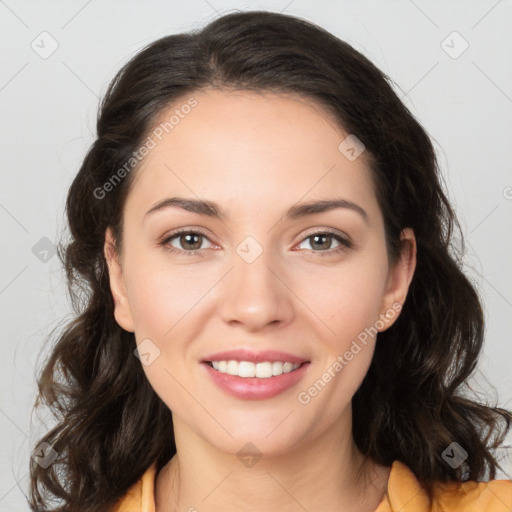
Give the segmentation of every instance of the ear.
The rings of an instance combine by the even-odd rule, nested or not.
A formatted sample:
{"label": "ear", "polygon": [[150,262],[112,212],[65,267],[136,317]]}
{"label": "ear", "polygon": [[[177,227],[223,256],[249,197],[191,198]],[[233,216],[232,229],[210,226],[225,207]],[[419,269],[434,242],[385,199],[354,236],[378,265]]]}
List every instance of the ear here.
{"label": "ear", "polygon": [[384,327],[377,330],[381,332],[389,328],[396,321],[405,302],[409,287],[413,277],[416,266],[416,260],[417,246],[413,230],[410,228],[405,228],[401,233],[400,237],[402,242],[401,253],[399,259],[390,270],[385,293],[382,303],[378,325],[384,323]]}
{"label": "ear", "polygon": [[107,263],[109,274],[110,287],[114,302],[114,315],[117,323],[125,330],[129,332],[134,332],[134,323],[127,295],[123,272],[116,249],[113,235],[111,229],[107,228],[105,236],[104,251],[104,255]]}

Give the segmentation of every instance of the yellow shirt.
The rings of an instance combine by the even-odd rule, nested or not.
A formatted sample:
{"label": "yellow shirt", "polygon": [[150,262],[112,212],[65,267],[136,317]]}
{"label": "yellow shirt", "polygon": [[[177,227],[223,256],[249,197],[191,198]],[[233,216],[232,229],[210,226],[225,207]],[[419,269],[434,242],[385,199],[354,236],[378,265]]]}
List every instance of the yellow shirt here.
{"label": "yellow shirt", "polygon": [[[410,469],[398,460],[393,462],[389,476],[387,492],[375,512],[512,512],[512,480],[493,480],[489,482],[480,482],[468,481],[461,484],[457,491],[457,482],[441,483],[436,485],[434,504],[432,508],[427,509],[428,499],[420,484]],[[155,495],[156,465],[152,465],[144,474],[128,491],[111,512],[155,512]]]}

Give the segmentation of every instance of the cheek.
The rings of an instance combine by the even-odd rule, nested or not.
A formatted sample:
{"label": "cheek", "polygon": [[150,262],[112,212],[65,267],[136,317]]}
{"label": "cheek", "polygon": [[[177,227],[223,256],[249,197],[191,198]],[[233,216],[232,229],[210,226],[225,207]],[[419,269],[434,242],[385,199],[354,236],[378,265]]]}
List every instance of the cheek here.
{"label": "cheek", "polygon": [[133,253],[130,262],[126,261],[127,275],[127,289],[130,302],[130,307],[136,327],[136,332],[145,336],[152,335],[161,340],[184,316],[191,313],[198,304],[210,285],[211,278],[205,281],[198,271],[194,272],[190,266],[171,264],[161,254],[157,256]]}
{"label": "cheek", "polygon": [[324,303],[330,312],[330,319],[327,323],[334,333],[325,339],[327,345],[324,350],[329,354],[322,370],[321,381],[330,380],[331,392],[324,395],[326,409],[334,416],[342,405],[348,403],[362,382],[371,363],[375,347],[377,331],[376,324],[380,314],[387,276],[387,258],[384,252],[380,256],[377,247],[374,253],[368,252],[365,257],[361,256],[353,265],[349,266],[334,279],[332,286],[336,288],[332,293],[333,299]]}
{"label": "cheek", "polygon": [[187,388],[195,397],[198,393],[194,389],[194,383],[190,381],[183,360],[187,355],[189,340],[194,338],[196,325],[201,325],[194,316],[199,310],[200,301],[208,284],[197,273],[193,273],[184,266],[170,266],[163,257],[157,258],[147,254],[132,252],[130,261],[126,261],[126,281],[131,310],[135,325],[135,334],[138,345],[148,339],[155,344],[149,347],[152,359],[150,363],[142,366],[149,382],[156,393],[171,410],[185,411],[191,406],[189,394],[183,392],[182,383],[187,382]]}
{"label": "cheek", "polygon": [[129,294],[131,298],[130,305],[137,333],[143,334],[145,336],[161,337],[173,325],[173,319],[176,315],[174,309],[178,302],[170,300],[171,295],[176,293],[173,283],[148,271],[144,276],[139,276],[130,283]]}
{"label": "cheek", "polygon": [[387,276],[387,261],[384,254],[381,258],[377,252],[366,251],[365,254],[355,255],[349,260],[340,264],[339,269],[327,268],[316,271],[314,277],[307,277],[302,280],[300,296],[318,318],[324,322],[325,332],[331,334],[325,339],[331,339],[333,344],[337,349],[341,349],[362,331],[373,324],[378,320],[383,298]]}

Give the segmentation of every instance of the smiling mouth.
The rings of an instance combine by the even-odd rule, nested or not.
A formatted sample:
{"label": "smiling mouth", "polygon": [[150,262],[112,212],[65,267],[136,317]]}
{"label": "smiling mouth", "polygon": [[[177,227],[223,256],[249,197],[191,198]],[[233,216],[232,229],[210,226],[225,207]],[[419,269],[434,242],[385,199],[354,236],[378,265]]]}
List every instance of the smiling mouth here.
{"label": "smiling mouth", "polygon": [[224,360],[219,361],[206,361],[206,364],[220,373],[246,378],[257,378],[266,379],[295,371],[308,362],[300,363],[293,363],[285,361],[262,362],[256,363],[248,361]]}

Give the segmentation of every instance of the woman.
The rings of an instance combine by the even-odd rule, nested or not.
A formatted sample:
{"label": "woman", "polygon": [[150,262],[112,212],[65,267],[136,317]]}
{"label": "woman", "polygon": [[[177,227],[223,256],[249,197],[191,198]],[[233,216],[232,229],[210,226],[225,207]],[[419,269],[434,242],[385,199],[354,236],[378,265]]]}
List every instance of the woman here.
{"label": "woman", "polygon": [[[394,94],[384,74],[353,48],[318,27],[294,17],[266,12],[243,12],[220,17],[200,31],[161,38],[140,52],[116,75],[105,96],[98,119],[97,137],[70,189],[66,207],[72,237],[62,255],[78,316],[61,336],[39,379],[39,398],[61,414],[59,424],[42,439],[60,456],[46,469],[32,461],[31,509],[46,510],[38,484],[65,502],[58,510],[127,512],[271,510],[414,512],[434,510],[493,511],[512,506],[512,481],[493,479],[499,466],[492,452],[500,446],[512,419],[510,411],[475,402],[464,394],[463,384],[475,367],[483,342],[484,323],[480,300],[449,244],[457,219],[442,189],[433,147],[425,131]],[[488,473],[491,482],[477,482]]]}

